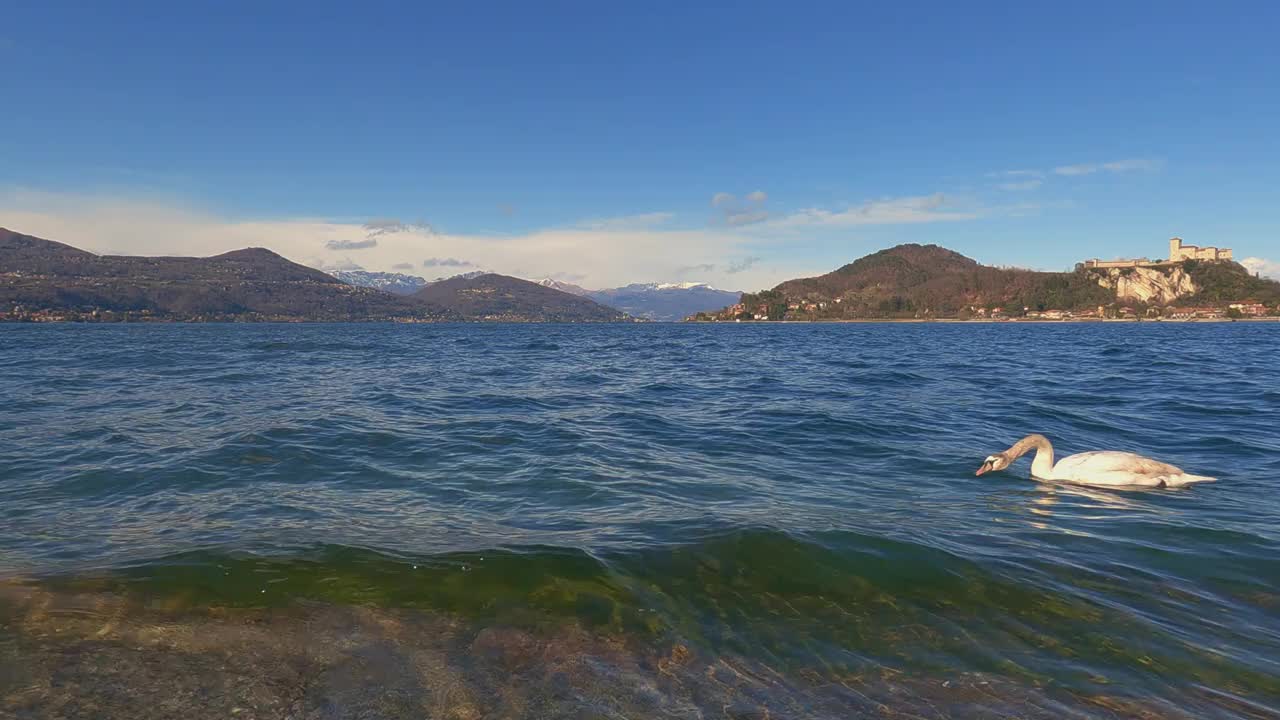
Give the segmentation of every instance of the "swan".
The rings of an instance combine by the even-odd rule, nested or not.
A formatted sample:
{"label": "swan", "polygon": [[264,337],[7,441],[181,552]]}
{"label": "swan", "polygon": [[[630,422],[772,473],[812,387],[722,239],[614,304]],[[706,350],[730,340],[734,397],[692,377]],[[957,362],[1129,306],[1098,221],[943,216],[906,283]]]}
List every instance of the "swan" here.
{"label": "swan", "polygon": [[1020,457],[1034,449],[1036,453],[1032,463],[1031,472],[1034,479],[1098,486],[1119,487],[1177,487],[1199,482],[1215,481],[1215,478],[1189,474],[1175,466],[1128,452],[1108,451],[1085,452],[1064,457],[1055,464],[1052,443],[1042,435],[1032,434],[1017,442],[1006,451],[988,456],[975,475],[980,476],[988,472],[1004,470]]}

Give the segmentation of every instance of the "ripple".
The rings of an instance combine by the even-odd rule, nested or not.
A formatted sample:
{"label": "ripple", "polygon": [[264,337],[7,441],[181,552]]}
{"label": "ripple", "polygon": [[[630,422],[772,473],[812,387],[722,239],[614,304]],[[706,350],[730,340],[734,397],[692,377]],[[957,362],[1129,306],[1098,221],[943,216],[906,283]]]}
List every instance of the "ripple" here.
{"label": "ripple", "polygon": [[[201,607],[287,605],[302,600],[412,607],[487,623],[571,622],[641,643],[681,642],[713,657],[737,657],[793,679],[808,672],[975,673],[1019,686],[1095,692],[1102,678],[1145,698],[1166,698],[1200,685],[1264,707],[1279,695],[1280,507],[1277,503],[1279,392],[1266,372],[1280,353],[1280,327],[1258,324],[1163,326],[862,325],[768,326],[199,326],[0,328],[0,434],[0,574]],[[1045,432],[1063,453],[1094,449],[1132,449],[1223,479],[1185,492],[1118,493],[1032,484],[1025,461],[1006,474],[973,477],[978,460],[1032,431]]]}

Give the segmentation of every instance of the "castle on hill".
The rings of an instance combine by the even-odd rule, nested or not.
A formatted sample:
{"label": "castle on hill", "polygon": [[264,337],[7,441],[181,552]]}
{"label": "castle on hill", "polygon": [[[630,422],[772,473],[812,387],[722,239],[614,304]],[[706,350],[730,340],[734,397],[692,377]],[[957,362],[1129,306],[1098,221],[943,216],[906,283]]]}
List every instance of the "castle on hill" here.
{"label": "castle on hill", "polygon": [[1232,260],[1232,250],[1228,248],[1204,247],[1199,247],[1192,245],[1184,245],[1181,238],[1174,237],[1169,240],[1170,248],[1169,262],[1174,262],[1193,259],[1213,261]]}
{"label": "castle on hill", "polygon": [[1221,261],[1229,261],[1233,259],[1232,250],[1228,248],[1204,247],[1184,244],[1182,239],[1178,237],[1169,239],[1169,255],[1167,260],[1152,261],[1145,258],[1108,260],[1091,259],[1084,262],[1084,266],[1090,268],[1117,268],[1163,266],[1178,263],[1187,260],[1201,260],[1214,262]]}

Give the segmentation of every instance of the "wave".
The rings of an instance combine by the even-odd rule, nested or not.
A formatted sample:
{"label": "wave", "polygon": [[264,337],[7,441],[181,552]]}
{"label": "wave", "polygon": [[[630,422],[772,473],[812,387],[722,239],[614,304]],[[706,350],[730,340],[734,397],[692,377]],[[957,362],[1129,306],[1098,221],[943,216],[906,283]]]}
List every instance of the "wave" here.
{"label": "wave", "polygon": [[[1239,652],[1237,661],[1225,662],[1221,647],[1210,654],[1164,632],[1150,620],[1092,592],[1066,589],[1059,578],[1047,581],[1000,562],[976,562],[941,549],[904,540],[834,531],[801,538],[770,529],[720,532],[693,543],[625,552],[593,553],[570,547],[500,547],[422,556],[379,549],[333,545],[259,553],[236,550],[200,550],[134,562],[107,573],[45,577],[42,583],[61,592],[109,592],[168,607],[285,607],[303,601],[430,610],[485,624],[532,628],[561,622],[649,642],[673,639],[704,652],[753,658],[791,669],[872,661],[887,667],[944,669],[952,664],[1000,675],[1004,657],[1017,656],[1026,672],[1053,674],[1058,682],[1088,687],[1088,668],[1139,681],[1152,661],[1175,670],[1184,682],[1256,682],[1259,689],[1279,687]],[[1110,639],[1143,637],[1141,645],[1122,651]],[[1064,674],[1057,665],[1069,659],[1080,671]],[[913,641],[903,643],[903,628],[912,628]]]}
{"label": "wave", "polygon": [[[1245,703],[1276,694],[1278,533],[1274,428],[1280,416],[1266,373],[1280,349],[1280,327],[922,326],[763,327],[371,326],[86,327],[21,333],[23,344],[1,348],[0,573],[33,575],[38,591],[125,598],[134,608],[289,617],[321,606],[354,623],[359,611],[390,625],[430,618],[448,626],[589,634],[600,647],[645,648],[627,657],[657,664],[678,644],[707,661],[695,671],[720,679],[725,658],[794,685],[809,677],[877,697],[869,673],[957,682],[965,675],[1016,688],[1061,688],[1093,695],[1122,688],[1147,701],[1202,687],[1228,688]],[[1033,430],[1047,434],[1064,451],[1132,449],[1223,480],[1186,491],[1113,494],[1034,483],[1024,461],[1003,474],[973,477],[980,459]],[[989,704],[980,712],[940,705],[956,716],[1001,714]],[[802,716],[800,699],[772,715]],[[658,670],[636,682],[666,683]]]}

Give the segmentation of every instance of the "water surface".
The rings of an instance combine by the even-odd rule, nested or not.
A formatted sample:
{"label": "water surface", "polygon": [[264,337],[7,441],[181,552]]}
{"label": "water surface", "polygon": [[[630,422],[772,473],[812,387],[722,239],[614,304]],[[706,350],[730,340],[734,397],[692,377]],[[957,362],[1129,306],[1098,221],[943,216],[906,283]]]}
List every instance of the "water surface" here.
{"label": "water surface", "polygon": [[[1273,717],[1280,707],[1280,389],[1280,325],[1239,323],[1203,325],[962,325],[580,326],[216,325],[0,326],[0,667],[0,715],[141,717],[217,707],[240,716],[847,717],[857,712],[906,717]],[[1109,492],[1032,483],[1026,459],[1008,473],[973,477],[983,458],[1032,431],[1049,435],[1061,454],[1093,449],[1134,450],[1223,480],[1179,491]]]}

